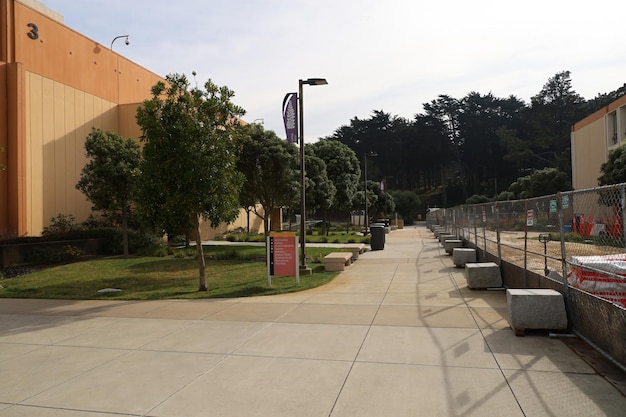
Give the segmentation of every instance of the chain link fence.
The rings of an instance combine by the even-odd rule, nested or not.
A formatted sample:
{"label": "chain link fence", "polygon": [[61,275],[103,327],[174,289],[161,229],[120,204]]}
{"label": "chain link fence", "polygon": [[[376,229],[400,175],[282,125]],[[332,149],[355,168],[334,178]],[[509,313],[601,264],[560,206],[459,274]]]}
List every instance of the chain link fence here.
{"label": "chain link fence", "polygon": [[626,213],[626,184],[567,192],[531,199],[494,202],[431,210],[427,216],[427,224],[438,224],[458,235],[479,251],[479,260],[493,259],[501,265],[505,263],[515,265],[522,276],[511,279],[503,278],[506,286],[522,288],[552,287],[564,294],[572,330],[612,358],[622,367],[626,366],[626,243],[625,237]]}

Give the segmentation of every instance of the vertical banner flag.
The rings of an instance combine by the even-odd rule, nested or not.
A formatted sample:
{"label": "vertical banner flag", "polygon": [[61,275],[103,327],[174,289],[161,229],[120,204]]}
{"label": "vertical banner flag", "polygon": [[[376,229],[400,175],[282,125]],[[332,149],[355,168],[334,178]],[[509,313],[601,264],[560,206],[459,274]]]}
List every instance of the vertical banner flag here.
{"label": "vertical banner flag", "polygon": [[287,139],[287,142],[297,144],[298,142],[298,131],[297,108],[297,93],[289,93],[284,96],[283,102],[283,106],[282,110]]}
{"label": "vertical banner flag", "polygon": [[380,181],[380,192],[382,196],[385,192],[385,189],[384,178]]}

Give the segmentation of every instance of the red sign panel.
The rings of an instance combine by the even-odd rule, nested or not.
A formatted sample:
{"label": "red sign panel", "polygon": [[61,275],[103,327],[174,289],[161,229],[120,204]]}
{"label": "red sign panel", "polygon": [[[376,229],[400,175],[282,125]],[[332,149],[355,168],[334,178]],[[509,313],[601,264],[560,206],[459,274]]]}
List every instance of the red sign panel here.
{"label": "red sign panel", "polygon": [[296,276],[297,267],[296,256],[296,244],[295,235],[275,235],[270,237],[270,275],[279,276]]}

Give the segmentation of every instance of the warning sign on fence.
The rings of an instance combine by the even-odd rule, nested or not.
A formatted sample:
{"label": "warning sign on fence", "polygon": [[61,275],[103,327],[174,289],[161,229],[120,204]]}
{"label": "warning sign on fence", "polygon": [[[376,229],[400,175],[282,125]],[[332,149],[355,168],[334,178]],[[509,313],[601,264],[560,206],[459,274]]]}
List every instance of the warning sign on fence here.
{"label": "warning sign on fence", "polygon": [[527,218],[526,225],[529,226],[533,226],[534,224],[534,210],[530,209],[532,210],[527,210]]}

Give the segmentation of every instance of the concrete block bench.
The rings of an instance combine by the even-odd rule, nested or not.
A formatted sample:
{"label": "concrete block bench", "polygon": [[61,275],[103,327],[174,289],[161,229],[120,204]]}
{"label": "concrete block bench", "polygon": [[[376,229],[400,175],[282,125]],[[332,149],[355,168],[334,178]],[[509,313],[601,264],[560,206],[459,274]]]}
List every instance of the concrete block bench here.
{"label": "concrete block bench", "polygon": [[345,266],[351,265],[352,256],[352,252],[332,252],[324,257],[322,260],[326,271],[330,271],[332,272],[345,270]]}
{"label": "concrete block bench", "polygon": [[434,237],[439,238],[439,235],[442,234],[447,233],[447,230],[443,227],[438,227],[433,230]]}
{"label": "concrete block bench", "polygon": [[442,246],[443,246],[446,240],[455,240],[459,238],[454,234],[447,233],[445,234],[440,234],[439,237],[439,241]]}
{"label": "concrete block bench", "polygon": [[465,266],[465,274],[468,287],[472,289],[479,288],[483,288],[502,287],[502,280],[499,266],[495,263],[491,262],[485,262],[483,263],[467,263]]}
{"label": "concrete block bench", "polygon": [[352,244],[344,246],[344,249],[349,250],[352,252],[352,261],[357,260],[360,254],[364,253],[365,245],[363,244]]}
{"label": "concrete block bench", "polygon": [[524,336],[525,329],[542,329],[561,330],[567,328],[567,318],[564,300],[562,294],[555,290],[549,289],[507,289],[507,301],[511,327],[515,332],[516,336]]}
{"label": "concrete block bench", "polygon": [[452,254],[453,258],[453,262],[456,267],[465,267],[466,264],[471,263],[476,263],[476,250],[471,248],[466,248],[458,247],[453,249]]}
{"label": "concrete block bench", "polygon": [[453,249],[458,248],[462,248],[463,246],[463,241],[459,239],[446,239],[444,242],[444,248],[446,253],[452,255]]}

